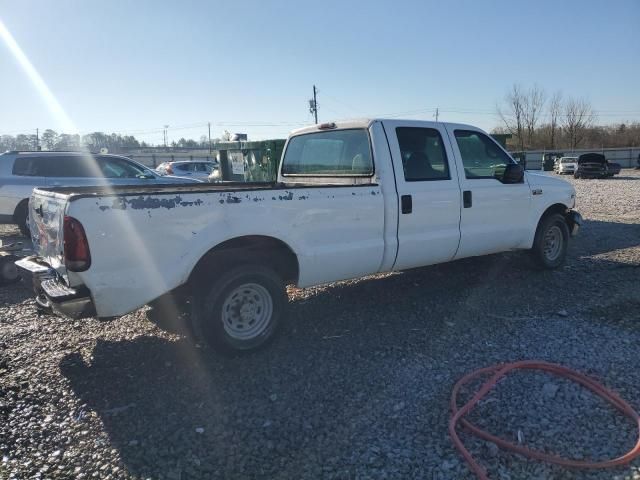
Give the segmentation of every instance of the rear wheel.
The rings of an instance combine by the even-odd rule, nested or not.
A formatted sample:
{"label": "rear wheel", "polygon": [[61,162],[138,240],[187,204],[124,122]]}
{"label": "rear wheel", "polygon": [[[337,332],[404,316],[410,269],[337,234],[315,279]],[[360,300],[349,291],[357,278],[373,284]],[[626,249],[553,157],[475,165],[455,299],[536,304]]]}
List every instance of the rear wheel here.
{"label": "rear wheel", "polygon": [[23,200],[16,208],[14,215],[14,222],[17,224],[20,231],[24,236],[30,236],[30,232],[28,224],[28,200]]}
{"label": "rear wheel", "polygon": [[217,350],[227,354],[252,351],[266,345],[274,336],[286,312],[287,299],[284,283],[275,271],[267,267],[259,265],[242,265],[229,270],[221,274],[193,300],[192,318],[194,334]]}
{"label": "rear wheel", "polygon": [[536,264],[542,268],[549,269],[553,269],[559,267],[565,262],[566,258],[569,236],[569,230],[564,216],[560,214],[551,214],[541,219],[537,229],[531,253]]}

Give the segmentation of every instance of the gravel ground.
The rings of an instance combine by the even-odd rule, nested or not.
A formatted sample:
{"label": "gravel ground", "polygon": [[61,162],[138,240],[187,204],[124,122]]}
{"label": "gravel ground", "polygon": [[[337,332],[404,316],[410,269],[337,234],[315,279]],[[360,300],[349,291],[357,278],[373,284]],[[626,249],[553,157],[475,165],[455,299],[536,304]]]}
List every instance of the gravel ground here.
{"label": "gravel ground", "polygon": [[[499,362],[533,358],[557,362],[594,376],[640,409],[640,171],[624,170],[620,177],[604,180],[575,180],[579,209],[587,222],[571,247],[566,267],[552,272],[533,271],[525,254],[515,253],[472,259],[408,272],[302,290],[290,289],[291,316],[278,340],[266,350],[243,358],[223,358],[205,348],[192,348],[186,340],[149,323],[144,309],[109,323],[95,320],[70,321],[38,313],[26,286],[0,287],[0,478],[194,479],[201,478],[473,479],[447,435],[449,394],[455,381],[467,372]],[[522,372],[504,379],[472,415],[474,420],[506,438],[575,458],[603,459],[624,453],[636,442],[635,426],[582,388],[545,374]],[[464,441],[494,479],[640,479],[640,460],[622,468],[591,472],[563,469],[504,453],[463,433]],[[0,238],[7,240],[18,232],[11,227],[0,227]]]}

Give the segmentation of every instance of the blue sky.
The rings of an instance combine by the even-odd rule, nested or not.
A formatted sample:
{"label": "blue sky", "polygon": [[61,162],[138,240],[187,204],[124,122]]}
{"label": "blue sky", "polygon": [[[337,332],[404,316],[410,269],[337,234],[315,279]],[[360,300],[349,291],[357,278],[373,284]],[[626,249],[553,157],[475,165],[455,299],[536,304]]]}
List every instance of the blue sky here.
{"label": "blue sky", "polygon": [[[436,107],[441,108],[441,119],[475,124],[488,130],[499,124],[494,107],[513,83],[542,86],[549,94],[559,89],[567,96],[586,97],[599,113],[599,123],[640,120],[640,0],[576,1],[461,0],[441,1],[266,1],[137,1],[0,0],[0,21],[9,30],[80,132],[101,131],[130,133],[150,142],[160,142],[162,126],[168,123],[170,140],[206,134],[206,122],[212,122],[212,136],[219,136],[223,130],[246,132],[254,139],[285,136],[289,130],[313,121],[307,106],[313,84],[318,85],[319,120],[390,114],[430,120]],[[51,128],[60,130],[61,126],[5,44],[0,46],[0,134]]]}

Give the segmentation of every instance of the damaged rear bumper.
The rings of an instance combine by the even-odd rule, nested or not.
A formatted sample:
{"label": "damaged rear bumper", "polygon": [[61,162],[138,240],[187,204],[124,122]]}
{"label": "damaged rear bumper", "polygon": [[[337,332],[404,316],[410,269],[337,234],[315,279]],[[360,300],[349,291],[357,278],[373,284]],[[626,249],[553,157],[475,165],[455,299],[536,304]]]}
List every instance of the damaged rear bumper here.
{"label": "damaged rear bumper", "polygon": [[75,319],[92,317],[96,314],[90,291],[85,287],[69,287],[62,281],[55,271],[38,257],[33,256],[21,259],[15,262],[23,277],[26,281],[31,280],[37,303],[42,307],[49,308],[58,315]]}

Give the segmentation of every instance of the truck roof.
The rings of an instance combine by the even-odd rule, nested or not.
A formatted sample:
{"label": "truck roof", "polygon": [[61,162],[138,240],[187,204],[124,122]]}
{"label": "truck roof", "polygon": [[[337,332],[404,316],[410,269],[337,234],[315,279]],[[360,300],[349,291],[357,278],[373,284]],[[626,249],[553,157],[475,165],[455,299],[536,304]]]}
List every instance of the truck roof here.
{"label": "truck roof", "polygon": [[470,125],[447,122],[439,122],[423,120],[392,118],[357,118],[353,119],[338,120],[329,122],[325,122],[293,130],[290,135],[296,135],[321,131],[328,131],[326,125],[333,124],[329,129],[369,128],[373,123],[383,121],[397,121],[410,123],[426,127],[438,125],[447,125],[459,128],[471,129],[476,130],[477,128]]}

